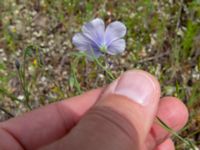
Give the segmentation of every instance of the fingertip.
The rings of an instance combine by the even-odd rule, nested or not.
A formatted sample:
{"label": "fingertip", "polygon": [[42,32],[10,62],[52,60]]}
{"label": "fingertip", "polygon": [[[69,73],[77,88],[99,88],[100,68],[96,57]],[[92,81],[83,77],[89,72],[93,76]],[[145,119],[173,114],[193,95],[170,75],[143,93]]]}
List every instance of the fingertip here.
{"label": "fingertip", "polygon": [[181,129],[187,123],[189,116],[188,110],[185,104],[179,99],[175,97],[173,97],[167,96],[169,97],[165,97],[161,98],[159,110],[158,108],[158,116],[162,118],[166,118],[166,123],[172,124],[173,129],[177,130],[177,131]]}
{"label": "fingertip", "polygon": [[170,139],[167,139],[156,148],[155,150],[175,150],[174,142],[169,138]]}
{"label": "fingertip", "polygon": [[[158,109],[157,116],[166,124],[175,131],[177,131],[184,127],[188,120],[188,111],[186,107],[181,100],[178,99],[174,97],[165,97],[161,98]],[[154,138],[156,143],[159,144],[163,142],[164,140],[170,136],[170,133],[167,131],[157,123],[155,122],[152,127],[150,132],[152,137]]]}

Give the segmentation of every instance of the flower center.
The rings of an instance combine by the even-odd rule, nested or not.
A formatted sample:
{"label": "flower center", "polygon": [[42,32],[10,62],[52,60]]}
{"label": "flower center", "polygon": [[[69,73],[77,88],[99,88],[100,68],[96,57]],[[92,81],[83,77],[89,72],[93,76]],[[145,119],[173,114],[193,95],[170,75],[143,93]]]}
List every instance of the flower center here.
{"label": "flower center", "polygon": [[105,53],[107,50],[107,46],[104,44],[102,44],[100,48],[99,48],[101,52]]}

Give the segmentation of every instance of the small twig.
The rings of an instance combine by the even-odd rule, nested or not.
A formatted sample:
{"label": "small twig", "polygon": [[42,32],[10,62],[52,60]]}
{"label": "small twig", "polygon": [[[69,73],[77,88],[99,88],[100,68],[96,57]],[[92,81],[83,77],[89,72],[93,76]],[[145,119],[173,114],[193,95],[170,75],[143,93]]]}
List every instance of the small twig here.
{"label": "small twig", "polygon": [[149,61],[150,61],[161,58],[165,56],[169,55],[169,51],[168,50],[167,52],[154,56],[146,58],[137,62],[138,63],[143,63]]}
{"label": "small twig", "polygon": [[10,117],[16,117],[11,113],[9,112],[5,109],[1,107],[0,106],[0,110],[6,114]]}

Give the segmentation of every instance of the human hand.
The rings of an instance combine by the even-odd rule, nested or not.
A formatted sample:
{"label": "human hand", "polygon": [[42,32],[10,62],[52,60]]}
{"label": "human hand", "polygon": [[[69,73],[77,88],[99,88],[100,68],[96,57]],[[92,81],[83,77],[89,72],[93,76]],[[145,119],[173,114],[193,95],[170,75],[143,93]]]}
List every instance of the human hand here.
{"label": "human hand", "polygon": [[172,128],[177,131],[181,129],[184,126],[188,119],[188,112],[184,104],[176,98],[172,97],[164,97],[160,99],[160,87],[158,81],[151,75],[143,71],[133,70],[125,73],[112,83],[108,87],[90,91],[82,95],[49,105],[4,122],[0,123],[0,149],[7,150],[24,150],[22,149],[33,150],[37,149],[46,150],[101,150],[174,150],[174,145],[169,136],[168,132],[155,122],[156,115]]}

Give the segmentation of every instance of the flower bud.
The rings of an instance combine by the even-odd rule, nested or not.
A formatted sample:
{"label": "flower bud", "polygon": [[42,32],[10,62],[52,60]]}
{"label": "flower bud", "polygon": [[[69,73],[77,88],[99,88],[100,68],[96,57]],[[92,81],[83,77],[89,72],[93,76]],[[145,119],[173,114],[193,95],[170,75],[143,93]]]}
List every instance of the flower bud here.
{"label": "flower bud", "polygon": [[15,60],[15,65],[18,71],[20,68],[20,63],[18,59]]}

